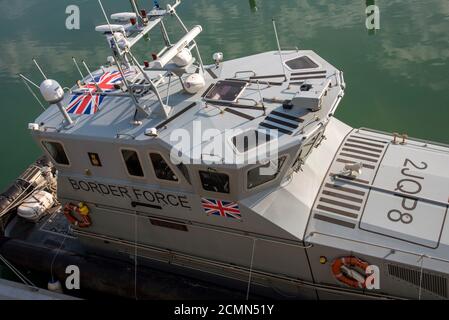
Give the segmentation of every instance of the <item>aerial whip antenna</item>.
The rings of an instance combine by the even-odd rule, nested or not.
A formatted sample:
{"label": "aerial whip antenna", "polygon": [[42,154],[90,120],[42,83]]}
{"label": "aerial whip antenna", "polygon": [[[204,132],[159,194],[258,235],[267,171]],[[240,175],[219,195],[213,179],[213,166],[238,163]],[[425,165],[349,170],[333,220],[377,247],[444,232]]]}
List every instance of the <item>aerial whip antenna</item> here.
{"label": "aerial whip antenna", "polygon": [[286,72],[282,56],[281,48],[278,35],[276,26],[276,22],[274,18],[273,17],[272,21],[275,35],[278,49],[280,59],[284,75],[285,79],[287,79]]}
{"label": "aerial whip antenna", "polygon": [[81,81],[82,80],[85,78],[75,58],[73,56],[72,59],[81,77]]}
{"label": "aerial whip antenna", "polygon": [[32,59],[32,60],[40,72],[44,78],[44,79],[48,79],[37,62],[35,58]]}

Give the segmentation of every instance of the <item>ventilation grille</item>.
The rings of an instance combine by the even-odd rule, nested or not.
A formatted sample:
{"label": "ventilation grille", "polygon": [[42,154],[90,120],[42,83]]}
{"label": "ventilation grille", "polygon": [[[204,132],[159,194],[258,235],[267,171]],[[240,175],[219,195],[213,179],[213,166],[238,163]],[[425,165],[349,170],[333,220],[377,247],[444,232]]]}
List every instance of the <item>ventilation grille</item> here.
{"label": "ventilation grille", "polygon": [[[435,294],[443,297],[447,298],[447,279],[443,277],[435,275],[430,274],[426,272],[422,272],[422,288]],[[400,279],[410,283],[418,287],[420,286],[421,271],[398,266],[389,264],[388,269],[389,275]]]}

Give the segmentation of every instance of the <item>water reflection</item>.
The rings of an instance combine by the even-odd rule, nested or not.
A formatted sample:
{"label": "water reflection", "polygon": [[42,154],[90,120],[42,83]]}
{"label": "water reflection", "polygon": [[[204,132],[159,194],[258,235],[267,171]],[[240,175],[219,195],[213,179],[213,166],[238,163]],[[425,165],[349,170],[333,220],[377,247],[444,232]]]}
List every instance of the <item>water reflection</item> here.
{"label": "water reflection", "polygon": [[[198,39],[205,62],[211,63],[212,52],[223,51],[226,60],[269,50],[276,50],[276,44],[271,22],[272,17],[276,19],[282,48],[295,46],[314,50],[344,71],[348,87],[347,94],[337,116],[352,125],[372,127],[385,130],[396,130],[399,124],[411,135],[449,142],[449,135],[446,121],[449,117],[447,93],[449,89],[449,36],[449,0],[394,0],[384,1],[364,0],[285,0],[279,1],[247,0],[185,0],[179,8],[179,12],[187,26],[201,24],[205,29]],[[24,108],[32,109],[33,98],[20,85],[10,84],[17,81],[16,74],[21,71],[37,81],[41,79],[30,60],[35,56],[47,72],[65,85],[72,85],[78,76],[70,58],[84,59],[92,66],[103,64],[110,53],[104,38],[93,31],[95,25],[104,23],[97,1],[87,0],[0,0],[0,86],[2,90],[2,104],[13,104],[16,108],[5,108],[2,115],[12,120],[3,124],[2,132],[16,133],[14,141],[7,140],[7,135],[0,135],[0,142],[4,151],[18,156],[1,158],[0,168],[18,168],[4,174],[0,186],[17,175],[32,159],[26,158],[33,143],[23,125],[33,120],[33,114],[23,112]],[[366,6],[374,3],[380,7],[381,28],[374,36],[370,36],[365,26]],[[65,29],[65,6],[74,3],[80,6],[81,12],[81,30],[69,31]],[[152,39],[138,48],[137,53],[143,57],[150,58],[151,52],[158,50],[158,39]],[[128,1],[105,1],[104,4],[108,13],[128,10]],[[424,123],[420,121],[422,109],[430,103],[436,115],[432,122]],[[18,142],[23,146],[19,151],[15,148]],[[166,1],[160,1],[161,6],[165,6]],[[151,1],[142,1],[148,6]]]}

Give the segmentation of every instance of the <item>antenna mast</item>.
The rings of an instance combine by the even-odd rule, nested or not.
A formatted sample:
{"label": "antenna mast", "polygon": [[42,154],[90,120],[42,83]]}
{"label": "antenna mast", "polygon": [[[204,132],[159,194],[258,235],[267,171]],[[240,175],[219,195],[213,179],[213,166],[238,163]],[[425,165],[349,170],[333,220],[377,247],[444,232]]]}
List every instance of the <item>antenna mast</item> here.
{"label": "antenna mast", "polygon": [[285,79],[287,79],[286,71],[285,68],[282,56],[282,52],[281,48],[277,31],[275,19],[273,17],[272,21],[275,35],[278,49],[280,59]]}

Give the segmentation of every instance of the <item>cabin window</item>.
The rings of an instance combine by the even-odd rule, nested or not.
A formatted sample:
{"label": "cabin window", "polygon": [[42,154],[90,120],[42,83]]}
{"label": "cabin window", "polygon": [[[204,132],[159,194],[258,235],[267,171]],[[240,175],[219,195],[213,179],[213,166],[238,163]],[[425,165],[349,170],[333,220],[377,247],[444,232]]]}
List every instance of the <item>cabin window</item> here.
{"label": "cabin window", "polygon": [[297,158],[292,166],[293,170],[297,173],[301,168],[302,166],[305,162],[308,156],[312,153],[313,147],[318,147],[324,138],[324,131],[320,131],[317,135],[314,136],[310,139],[303,145],[301,146],[301,150]]}
{"label": "cabin window", "polygon": [[266,143],[270,142],[272,137],[267,134],[257,130],[250,130],[242,133],[232,138],[232,143],[240,153],[242,153],[257,147]]}
{"label": "cabin window", "polygon": [[207,171],[199,171],[201,182],[204,190],[209,191],[221,193],[230,193],[229,182],[229,176],[226,174]]}
{"label": "cabin window", "polygon": [[191,184],[191,181],[189,172],[186,165],[182,163],[181,163],[177,165],[177,167],[183,175],[188,183]]}
{"label": "cabin window", "polygon": [[61,143],[48,141],[42,141],[43,145],[48,152],[56,163],[62,165],[69,165],[69,161],[65,151],[64,148]]}
{"label": "cabin window", "polygon": [[155,174],[158,179],[172,181],[178,181],[178,178],[165,160],[160,154],[156,153],[150,153],[150,157],[152,162]]}
{"label": "cabin window", "polygon": [[93,153],[89,152],[88,154],[90,161],[91,165],[94,166],[101,167],[102,165],[101,161],[99,157],[98,153]]}
{"label": "cabin window", "polygon": [[143,177],[144,175],[143,171],[137,152],[133,150],[124,150],[126,149],[122,150],[122,155],[129,175],[139,177]]}
{"label": "cabin window", "polygon": [[281,170],[286,158],[285,156],[284,156],[277,159],[277,161],[270,161],[266,164],[256,167],[248,171],[247,176],[247,188],[250,189],[254,188],[260,185],[264,184],[277,178],[278,175]]}

